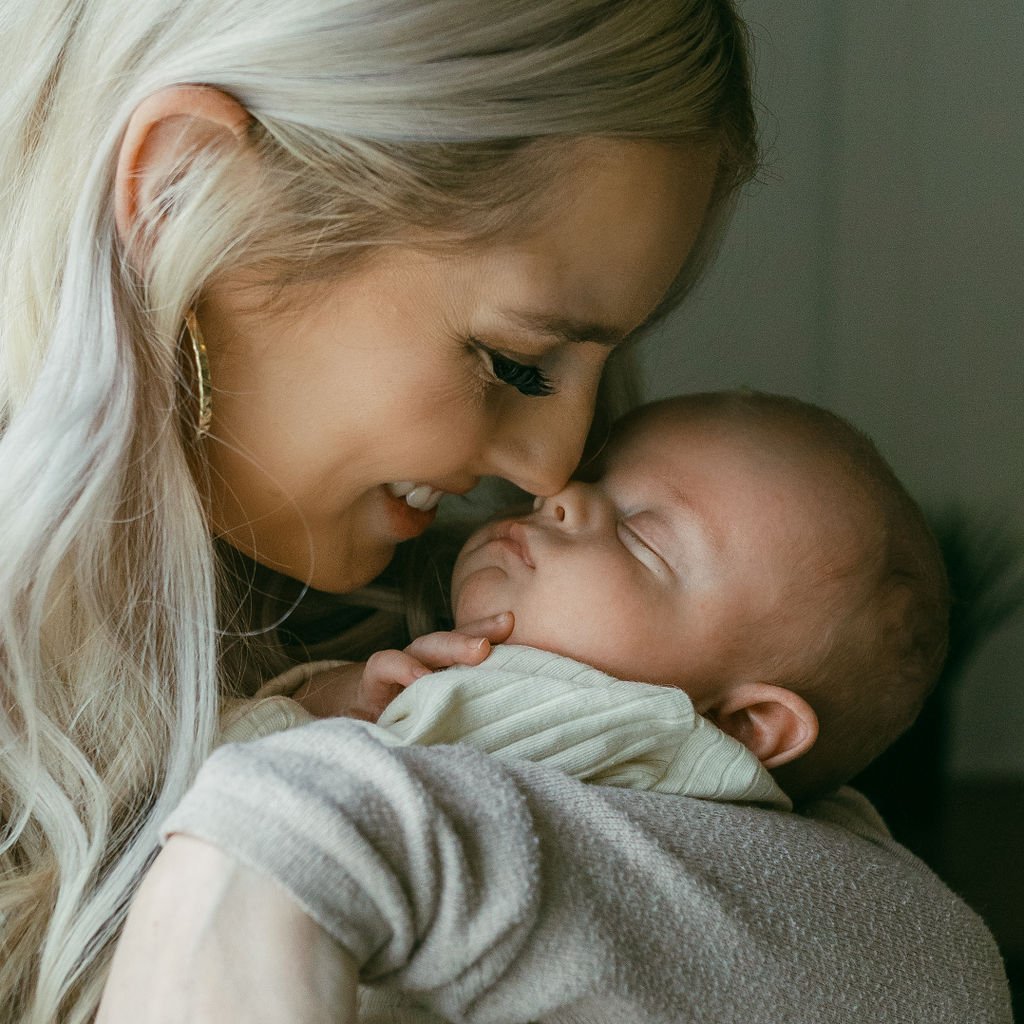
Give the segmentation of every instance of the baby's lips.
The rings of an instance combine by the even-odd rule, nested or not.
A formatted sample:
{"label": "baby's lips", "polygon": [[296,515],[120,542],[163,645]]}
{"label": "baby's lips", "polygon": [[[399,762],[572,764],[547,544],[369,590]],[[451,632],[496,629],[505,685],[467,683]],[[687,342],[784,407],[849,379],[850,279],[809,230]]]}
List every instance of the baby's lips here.
{"label": "baby's lips", "polygon": [[526,566],[530,569],[536,568],[529,545],[526,528],[521,521],[515,520],[510,525],[507,532],[507,540],[518,549],[518,555]]}

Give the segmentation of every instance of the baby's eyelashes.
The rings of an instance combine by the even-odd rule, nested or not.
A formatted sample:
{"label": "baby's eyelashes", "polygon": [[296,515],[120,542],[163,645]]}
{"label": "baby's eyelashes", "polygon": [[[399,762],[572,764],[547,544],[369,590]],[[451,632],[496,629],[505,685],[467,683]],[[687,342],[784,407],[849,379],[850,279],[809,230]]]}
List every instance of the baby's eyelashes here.
{"label": "baby's eyelashes", "polygon": [[659,575],[665,575],[670,567],[653,546],[639,533],[630,526],[626,520],[621,519],[617,522],[616,527],[619,538],[626,548],[644,565],[653,572]]}

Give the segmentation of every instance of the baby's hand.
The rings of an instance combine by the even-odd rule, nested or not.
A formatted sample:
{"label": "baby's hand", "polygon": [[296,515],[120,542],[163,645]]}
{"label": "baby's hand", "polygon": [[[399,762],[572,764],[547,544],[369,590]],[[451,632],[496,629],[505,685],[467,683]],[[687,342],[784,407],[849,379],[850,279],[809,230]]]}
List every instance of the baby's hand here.
{"label": "baby's hand", "polygon": [[390,702],[409,684],[432,671],[456,665],[478,665],[490,654],[491,646],[507,639],[515,625],[512,613],[507,612],[464,625],[457,630],[436,632],[419,637],[402,650],[388,649],[374,653],[366,663],[355,663],[319,673],[293,694],[293,698],[316,717],[346,716],[376,722]]}
{"label": "baby's hand", "polygon": [[419,637],[402,650],[390,649],[374,653],[367,661],[359,687],[356,704],[346,713],[375,723],[387,706],[408,685],[433,671],[455,665],[478,665],[489,655],[492,645],[503,642],[512,632],[514,621],[511,611],[467,624],[457,630],[436,632]]}
{"label": "baby's hand", "polygon": [[291,698],[301,705],[304,709],[319,718],[343,716],[348,714],[351,707],[357,702],[360,684],[366,667],[364,662],[355,662],[318,672],[292,694]]}

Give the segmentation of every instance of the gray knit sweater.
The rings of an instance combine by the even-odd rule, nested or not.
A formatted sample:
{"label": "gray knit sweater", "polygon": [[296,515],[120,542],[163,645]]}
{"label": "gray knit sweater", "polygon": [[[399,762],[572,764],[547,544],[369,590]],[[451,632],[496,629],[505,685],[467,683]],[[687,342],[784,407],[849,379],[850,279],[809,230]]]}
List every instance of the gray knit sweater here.
{"label": "gray knit sweater", "polygon": [[477,1024],[525,1024],[552,1016],[588,1024],[817,1024],[890,1021],[955,1024],[1008,1024],[1011,1020],[1007,983],[998,952],[985,925],[918,860],[891,840],[867,802],[848,789],[804,815],[582,784],[552,769],[523,762],[502,763],[465,746],[387,748],[358,722],[333,719],[217,751],[164,830],[202,837],[279,880],[358,962],[362,981],[399,990],[449,1020]]}

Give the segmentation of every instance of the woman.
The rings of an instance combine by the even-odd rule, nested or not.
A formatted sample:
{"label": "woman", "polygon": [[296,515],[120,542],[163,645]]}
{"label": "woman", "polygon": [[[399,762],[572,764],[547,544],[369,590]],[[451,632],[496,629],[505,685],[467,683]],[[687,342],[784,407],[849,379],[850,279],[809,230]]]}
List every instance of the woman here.
{"label": "woman", "polygon": [[[754,167],[753,129],[741,27],[724,0],[585,0],[506,3],[340,0],[61,0],[5,13],[4,52],[2,405],[0,645],[4,685],[0,1001],[15,1020],[84,1022],[94,1015],[126,908],[157,845],[159,829],[213,747],[222,701],[254,692],[237,659],[221,656],[247,617],[217,550],[235,551],[284,576],[339,595],[362,587],[386,567],[398,543],[424,531],[440,495],[466,492],[484,475],[502,476],[532,493],[553,493],[579,461],[608,353],[681,295],[701,265],[730,197]],[[260,902],[329,955],[318,961],[328,985],[271,986],[281,996],[346,998],[351,966],[306,918],[262,892]],[[276,1019],[301,1019],[293,1004]]]}

